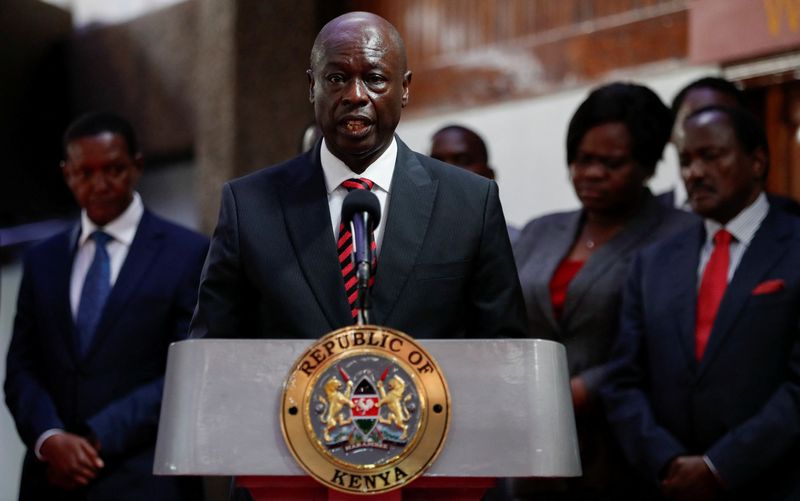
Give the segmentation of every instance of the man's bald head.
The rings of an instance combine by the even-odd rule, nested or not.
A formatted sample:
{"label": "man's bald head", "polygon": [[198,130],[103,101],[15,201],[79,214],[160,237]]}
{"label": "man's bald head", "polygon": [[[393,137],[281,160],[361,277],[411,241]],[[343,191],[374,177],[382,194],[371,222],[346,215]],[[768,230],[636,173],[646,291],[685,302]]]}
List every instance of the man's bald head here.
{"label": "man's bald head", "polygon": [[407,68],[406,54],[401,37],[393,26],[381,17],[365,12],[353,12],[336,18],[325,25],[315,41],[310,60],[311,66],[307,72],[309,81],[309,99],[314,104],[316,120],[323,134],[325,147],[356,173],[361,173],[391,145],[402,110],[408,102],[411,73]]}
{"label": "man's bald head", "polygon": [[459,125],[449,125],[438,130],[432,137],[430,156],[446,163],[460,167],[490,179],[494,179],[494,171],[488,164],[488,153],[486,145],[482,138],[475,131]]}
{"label": "man's bald head", "polygon": [[328,44],[334,40],[346,36],[352,40],[353,35],[360,32],[362,41],[378,38],[385,40],[388,50],[396,50],[403,72],[407,71],[407,58],[405,46],[402,37],[394,26],[385,19],[373,13],[357,11],[344,14],[335,18],[327,23],[319,32],[312,48],[310,59],[310,66],[312,70],[319,65],[320,60],[325,51]]}

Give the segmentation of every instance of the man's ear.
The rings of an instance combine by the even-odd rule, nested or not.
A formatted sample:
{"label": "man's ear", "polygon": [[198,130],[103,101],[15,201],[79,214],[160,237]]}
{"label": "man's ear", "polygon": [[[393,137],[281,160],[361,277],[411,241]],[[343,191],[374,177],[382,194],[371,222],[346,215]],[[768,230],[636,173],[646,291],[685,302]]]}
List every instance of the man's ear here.
{"label": "man's ear", "polygon": [[68,182],[67,164],[67,160],[61,160],[59,164],[59,167],[63,178],[64,178],[65,182]]}
{"label": "man's ear", "polygon": [[133,180],[131,185],[135,186],[138,184],[138,180],[140,179],[144,169],[144,161],[142,153],[138,152],[133,156],[132,161],[135,170],[132,175]]}
{"label": "man's ear", "polygon": [[766,178],[768,173],[767,155],[763,148],[758,147],[751,155],[753,162],[753,173],[755,178],[766,182]]}
{"label": "man's ear", "polygon": [[144,168],[144,161],[143,154],[140,152],[135,154],[133,160],[134,164],[141,175],[141,173]]}
{"label": "man's ear", "polygon": [[309,102],[313,104],[314,102],[314,78],[312,69],[307,69],[306,72],[309,83]]}
{"label": "man's ear", "polygon": [[404,75],[403,80],[403,93],[401,102],[403,108],[408,104],[409,98],[409,89],[412,77],[412,73],[409,69]]}

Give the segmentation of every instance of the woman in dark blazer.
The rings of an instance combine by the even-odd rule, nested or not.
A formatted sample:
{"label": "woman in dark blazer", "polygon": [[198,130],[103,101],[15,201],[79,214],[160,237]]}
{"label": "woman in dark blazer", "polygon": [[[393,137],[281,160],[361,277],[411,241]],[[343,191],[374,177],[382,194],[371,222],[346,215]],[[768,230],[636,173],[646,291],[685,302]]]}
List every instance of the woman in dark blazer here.
{"label": "woman in dark blazer", "polygon": [[[670,112],[653,91],[644,86],[628,83],[614,83],[594,89],[570,120],[566,144],[570,179],[582,206],[579,210],[548,215],[528,222],[513,247],[525,298],[530,337],[556,340],[566,346],[584,477],[548,489],[552,491],[548,497],[537,491],[536,499],[629,499],[634,489],[609,434],[597,397],[597,393],[617,328],[621,291],[630,261],[640,248],[689,224],[695,217],[691,214],[660,205],[645,185],[654,172],[669,137],[672,119]],[[527,486],[535,491],[541,486]]]}

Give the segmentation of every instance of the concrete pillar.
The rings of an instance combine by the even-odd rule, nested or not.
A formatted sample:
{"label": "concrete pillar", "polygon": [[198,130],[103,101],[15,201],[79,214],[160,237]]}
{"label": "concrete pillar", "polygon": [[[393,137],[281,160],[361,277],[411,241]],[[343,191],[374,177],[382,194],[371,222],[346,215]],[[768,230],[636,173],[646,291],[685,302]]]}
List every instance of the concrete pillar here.
{"label": "concrete pillar", "polygon": [[309,102],[305,72],[311,47],[318,28],[318,15],[314,0],[236,0],[200,0],[197,70],[197,124],[195,146],[197,166],[197,197],[201,211],[201,226],[210,233],[216,223],[221,187],[225,181],[290,158],[298,153],[302,131],[313,118],[313,110]]}

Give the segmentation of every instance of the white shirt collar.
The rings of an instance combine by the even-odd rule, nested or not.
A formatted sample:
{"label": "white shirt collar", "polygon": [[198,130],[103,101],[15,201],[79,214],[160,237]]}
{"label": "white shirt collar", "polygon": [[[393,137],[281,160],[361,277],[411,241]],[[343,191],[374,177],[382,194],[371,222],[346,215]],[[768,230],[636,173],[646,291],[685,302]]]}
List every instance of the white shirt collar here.
{"label": "white shirt collar", "polygon": [[81,211],[81,234],[78,243],[81,247],[96,229],[101,229],[106,233],[110,235],[115,241],[119,241],[127,246],[131,245],[140,221],[143,215],[144,209],[142,201],[138,192],[133,192],[133,199],[129,205],[121,215],[101,228],[99,227],[89,218],[85,209]]}
{"label": "white shirt collar", "polygon": [[[769,203],[764,192],[761,192],[755,201],[739,213],[724,226],[726,230],[731,233],[738,243],[748,246],[750,242],[766,216],[769,210]],[[719,229],[723,227],[720,223],[710,219],[705,219],[706,237],[706,241],[710,241]]]}
{"label": "white shirt collar", "polygon": [[356,174],[342,161],[330,152],[323,137],[320,152],[320,159],[326,184],[326,188],[329,195],[345,181],[352,178],[363,177],[373,181],[376,187],[388,193],[391,183],[396,161],[398,149],[394,136],[390,145],[362,174]]}

